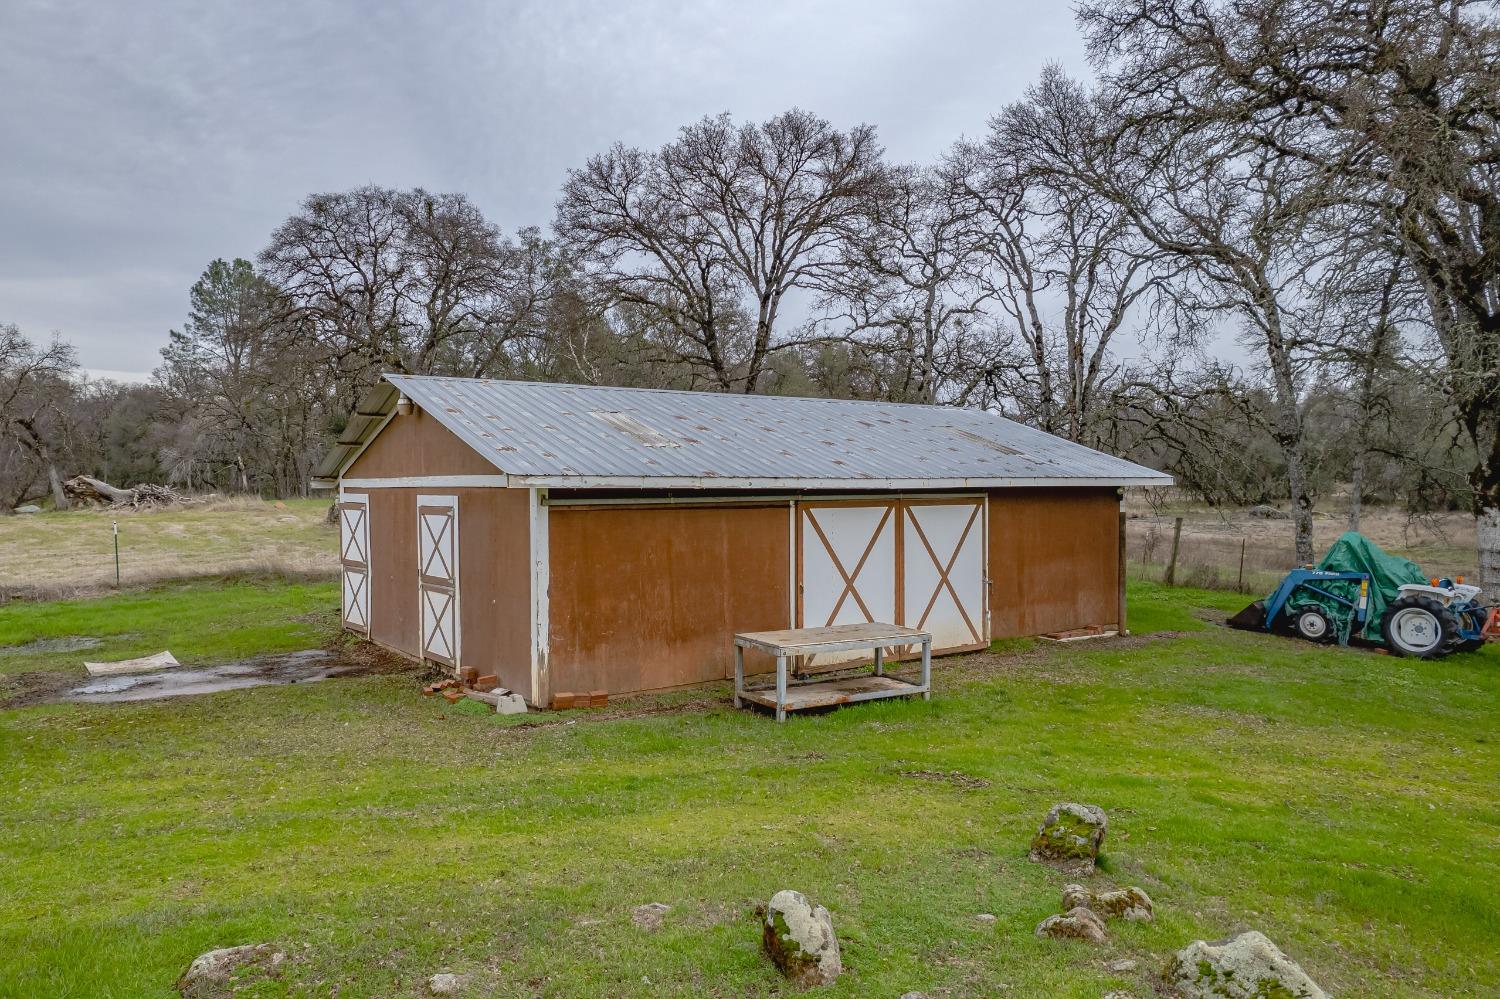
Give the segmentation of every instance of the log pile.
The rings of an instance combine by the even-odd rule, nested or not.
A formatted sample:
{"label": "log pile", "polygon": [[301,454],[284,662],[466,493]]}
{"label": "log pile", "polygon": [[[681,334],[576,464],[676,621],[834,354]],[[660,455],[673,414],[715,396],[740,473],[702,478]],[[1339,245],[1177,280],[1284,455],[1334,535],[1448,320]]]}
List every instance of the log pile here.
{"label": "log pile", "polygon": [[135,508],[172,505],[188,502],[188,498],[169,486],[148,483],[144,483],[131,488],[120,488],[89,476],[80,475],[69,479],[63,483],[63,490],[71,501],[88,504]]}

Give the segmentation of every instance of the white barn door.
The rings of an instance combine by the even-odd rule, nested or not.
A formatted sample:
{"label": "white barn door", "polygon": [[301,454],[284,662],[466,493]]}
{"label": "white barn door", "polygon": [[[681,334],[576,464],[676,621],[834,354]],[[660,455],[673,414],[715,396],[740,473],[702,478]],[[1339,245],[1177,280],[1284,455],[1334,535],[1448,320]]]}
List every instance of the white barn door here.
{"label": "white barn door", "polygon": [[460,631],[458,571],[458,501],[456,496],[417,496],[418,574],[418,593],[421,616],[422,656],[457,669],[460,663],[461,636]]}
{"label": "white barn door", "polygon": [[902,545],[902,573],[903,625],[931,632],[934,650],[984,644],[988,637],[985,532],[985,499],[963,499],[903,502]]}
{"label": "white barn door", "polygon": [[[854,623],[896,623],[897,608],[896,537],[899,516],[896,502],[847,503],[831,502],[799,503],[798,537],[799,627],[816,627]],[[824,664],[869,658],[863,651],[819,655],[819,662]]]}
{"label": "white barn door", "polygon": [[342,585],[342,619],[345,627],[369,635],[369,539],[367,498],[361,495],[347,495],[339,502],[340,554]]}

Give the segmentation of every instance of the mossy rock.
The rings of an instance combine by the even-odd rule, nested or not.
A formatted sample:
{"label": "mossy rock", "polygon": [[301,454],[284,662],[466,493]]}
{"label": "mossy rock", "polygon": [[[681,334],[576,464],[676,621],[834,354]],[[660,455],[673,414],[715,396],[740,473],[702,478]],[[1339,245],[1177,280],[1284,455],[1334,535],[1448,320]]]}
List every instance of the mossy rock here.
{"label": "mossy rock", "polygon": [[1077,873],[1089,873],[1093,871],[1107,830],[1107,818],[1103,810],[1097,806],[1072,802],[1055,804],[1049,811],[1031,843],[1030,858],[1035,861],[1049,863]]}
{"label": "mossy rock", "polygon": [[775,894],[767,905],[763,927],[763,948],[776,966],[789,980],[804,987],[832,985],[842,971],[840,948],[828,910],[820,905],[814,905],[800,892],[784,890]]}
{"label": "mossy rock", "polygon": [[1214,943],[1196,941],[1174,955],[1165,972],[1164,978],[1174,994],[1192,999],[1327,999],[1326,993],[1294,962],[1260,932],[1249,931],[1231,939]]}

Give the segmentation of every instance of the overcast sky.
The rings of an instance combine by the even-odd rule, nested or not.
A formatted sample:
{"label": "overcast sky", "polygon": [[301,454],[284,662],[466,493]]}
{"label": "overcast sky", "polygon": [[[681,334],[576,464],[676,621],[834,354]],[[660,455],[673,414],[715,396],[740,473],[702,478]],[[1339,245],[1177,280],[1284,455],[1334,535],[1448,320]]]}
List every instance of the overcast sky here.
{"label": "overcast sky", "polygon": [[565,171],[614,141],[656,147],[691,119],[723,111],[756,120],[801,105],[843,126],[875,123],[893,160],[931,160],[961,134],[976,134],[1052,60],[1084,74],[1083,50],[1066,3],[1055,0],[858,0],[854,2],[520,2],[516,0],[421,2],[43,2],[0,0],[0,322],[14,322],[35,338],[56,331],[77,345],[82,365],[98,373],[143,375],[155,366],[168,330],[184,320],[188,288],[212,258],[252,257],[307,193],[374,184],[465,192],[504,230],[548,222]]}

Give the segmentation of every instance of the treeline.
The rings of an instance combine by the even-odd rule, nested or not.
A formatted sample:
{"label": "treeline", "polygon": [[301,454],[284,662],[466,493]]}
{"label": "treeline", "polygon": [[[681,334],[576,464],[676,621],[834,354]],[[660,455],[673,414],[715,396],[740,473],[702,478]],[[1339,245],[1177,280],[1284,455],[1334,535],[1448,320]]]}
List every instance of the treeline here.
{"label": "treeline", "polygon": [[79,384],[66,346],[29,343],[11,328],[2,348],[0,493],[11,502],[43,491],[53,468],[284,496],[304,489],[312,460],[382,370],[987,406],[1052,432],[1164,468],[1211,503],[1291,500],[1299,557],[1311,559],[1311,509],[1332,489],[1415,508],[1466,506],[1479,516],[1487,572],[1500,572],[1500,131],[1500,36],[1487,4],[1463,0],[1289,1],[1268,6],[1182,0],[1092,0],[1077,13],[1098,77],[1087,86],[1052,68],[978,138],[957,142],[933,164],[891,163],[870,125],[844,129],[798,108],[756,124],[706,116],[657,150],[612,146],[569,172],[549,226],[505,233],[462,194],[368,187],[308,197],[253,260],[214,261],[191,291],[188,320],[172,334],[151,387]]}

